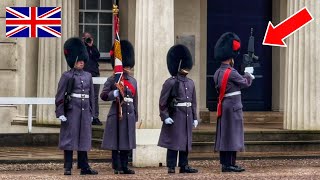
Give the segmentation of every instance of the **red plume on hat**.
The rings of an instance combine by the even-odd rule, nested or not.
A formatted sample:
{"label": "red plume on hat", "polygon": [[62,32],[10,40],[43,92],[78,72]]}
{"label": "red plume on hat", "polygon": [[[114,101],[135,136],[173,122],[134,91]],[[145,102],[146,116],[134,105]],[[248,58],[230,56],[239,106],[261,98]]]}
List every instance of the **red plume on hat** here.
{"label": "red plume on hat", "polygon": [[214,53],[215,60],[220,61],[224,61],[229,59],[232,58],[234,59],[239,55],[241,47],[241,43],[240,39],[236,34],[231,32],[226,32],[228,33],[225,33],[220,37],[215,46]]}

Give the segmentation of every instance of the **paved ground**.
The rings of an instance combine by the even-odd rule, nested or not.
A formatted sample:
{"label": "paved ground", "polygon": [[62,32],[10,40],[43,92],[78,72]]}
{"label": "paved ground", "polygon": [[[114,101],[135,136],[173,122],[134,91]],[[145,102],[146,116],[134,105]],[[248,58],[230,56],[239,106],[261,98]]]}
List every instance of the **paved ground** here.
{"label": "paved ground", "polygon": [[[18,163],[22,164],[29,163],[63,163],[63,152],[56,147],[0,147],[0,164],[5,163],[5,164]],[[320,151],[296,151],[294,152],[243,152],[238,154],[238,159],[248,160],[263,159],[299,159],[304,158],[312,159],[320,157]],[[111,151],[104,150],[98,149],[92,149],[89,153],[89,160],[93,162],[111,162]],[[191,152],[189,158],[192,160],[218,160],[218,153],[210,152],[203,153]],[[74,159],[76,159],[76,153],[74,153]]]}
{"label": "paved ground", "polygon": [[93,176],[79,176],[79,170],[73,170],[73,176],[63,176],[62,164],[57,163],[37,164],[0,164],[0,179],[49,179],[47,180],[56,179],[132,179],[130,180],[139,179],[147,180],[152,179],[220,179],[249,179],[265,180],[282,179],[295,180],[320,179],[320,159],[298,159],[294,160],[247,160],[237,162],[248,170],[242,173],[220,173],[220,166],[217,161],[191,161],[190,164],[194,167],[198,168],[200,172],[197,174],[180,174],[168,175],[166,167],[154,168],[133,168],[137,171],[135,175],[114,175],[112,172],[110,163],[92,163],[92,167],[99,171],[99,175]]}

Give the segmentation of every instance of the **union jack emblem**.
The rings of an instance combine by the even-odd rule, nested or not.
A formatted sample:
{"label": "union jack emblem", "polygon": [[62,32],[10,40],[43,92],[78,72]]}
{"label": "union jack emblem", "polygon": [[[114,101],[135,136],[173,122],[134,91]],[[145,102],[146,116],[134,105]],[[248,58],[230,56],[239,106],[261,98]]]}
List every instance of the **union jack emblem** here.
{"label": "union jack emblem", "polygon": [[6,37],[10,37],[14,38],[21,37],[30,37],[34,38],[39,37],[61,37],[61,7],[6,7]]}
{"label": "union jack emblem", "polygon": [[[114,45],[114,58],[115,62],[114,69],[115,81],[116,83],[120,83],[122,79],[123,71],[122,61],[121,48],[120,41],[116,38],[115,42]],[[119,35],[117,33],[116,37]]]}
{"label": "union jack emblem", "polygon": [[114,70],[115,80],[116,84],[117,84],[121,83],[122,79],[123,71],[122,57],[120,41],[119,32],[119,28],[118,30],[119,25],[118,22],[119,20],[117,16],[114,17],[115,28],[115,32],[114,47],[114,62],[115,60]]}

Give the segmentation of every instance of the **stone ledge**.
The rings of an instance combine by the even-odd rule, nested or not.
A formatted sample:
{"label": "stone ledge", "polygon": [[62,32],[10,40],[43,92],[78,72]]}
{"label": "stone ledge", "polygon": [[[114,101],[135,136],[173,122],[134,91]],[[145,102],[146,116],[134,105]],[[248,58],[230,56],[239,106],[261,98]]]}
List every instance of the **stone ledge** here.
{"label": "stone ledge", "polygon": [[57,146],[59,141],[59,134],[55,133],[40,133],[38,134],[0,134],[0,144],[3,146],[11,146],[15,147],[20,146]]}
{"label": "stone ledge", "polygon": [[[32,122],[32,126],[35,127],[41,127],[56,128],[60,128],[60,124],[45,124],[37,123],[36,120],[33,120]],[[13,120],[15,121],[11,122],[11,125],[26,126],[28,126],[28,124],[26,120]],[[94,125],[92,129],[95,130],[99,131],[103,131],[104,129],[104,125],[100,126],[98,126]],[[102,123],[104,123],[103,121]]]}

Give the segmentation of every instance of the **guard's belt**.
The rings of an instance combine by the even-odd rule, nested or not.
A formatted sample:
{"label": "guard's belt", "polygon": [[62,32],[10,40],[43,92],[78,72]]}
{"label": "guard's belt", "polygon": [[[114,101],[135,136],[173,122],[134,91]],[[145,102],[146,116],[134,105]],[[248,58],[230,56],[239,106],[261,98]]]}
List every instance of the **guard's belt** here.
{"label": "guard's belt", "polygon": [[192,103],[190,102],[185,102],[183,103],[179,103],[175,104],[175,106],[184,107],[191,107],[192,105]]}
{"label": "guard's belt", "polygon": [[81,94],[73,93],[72,92],[71,97],[80,98],[89,98],[89,95],[85,94]]}
{"label": "guard's belt", "polygon": [[124,100],[124,102],[133,102],[133,98],[129,98],[125,97]]}
{"label": "guard's belt", "polygon": [[241,91],[237,91],[229,93],[228,93],[223,96],[225,97],[229,97],[237,95],[241,95]]}

